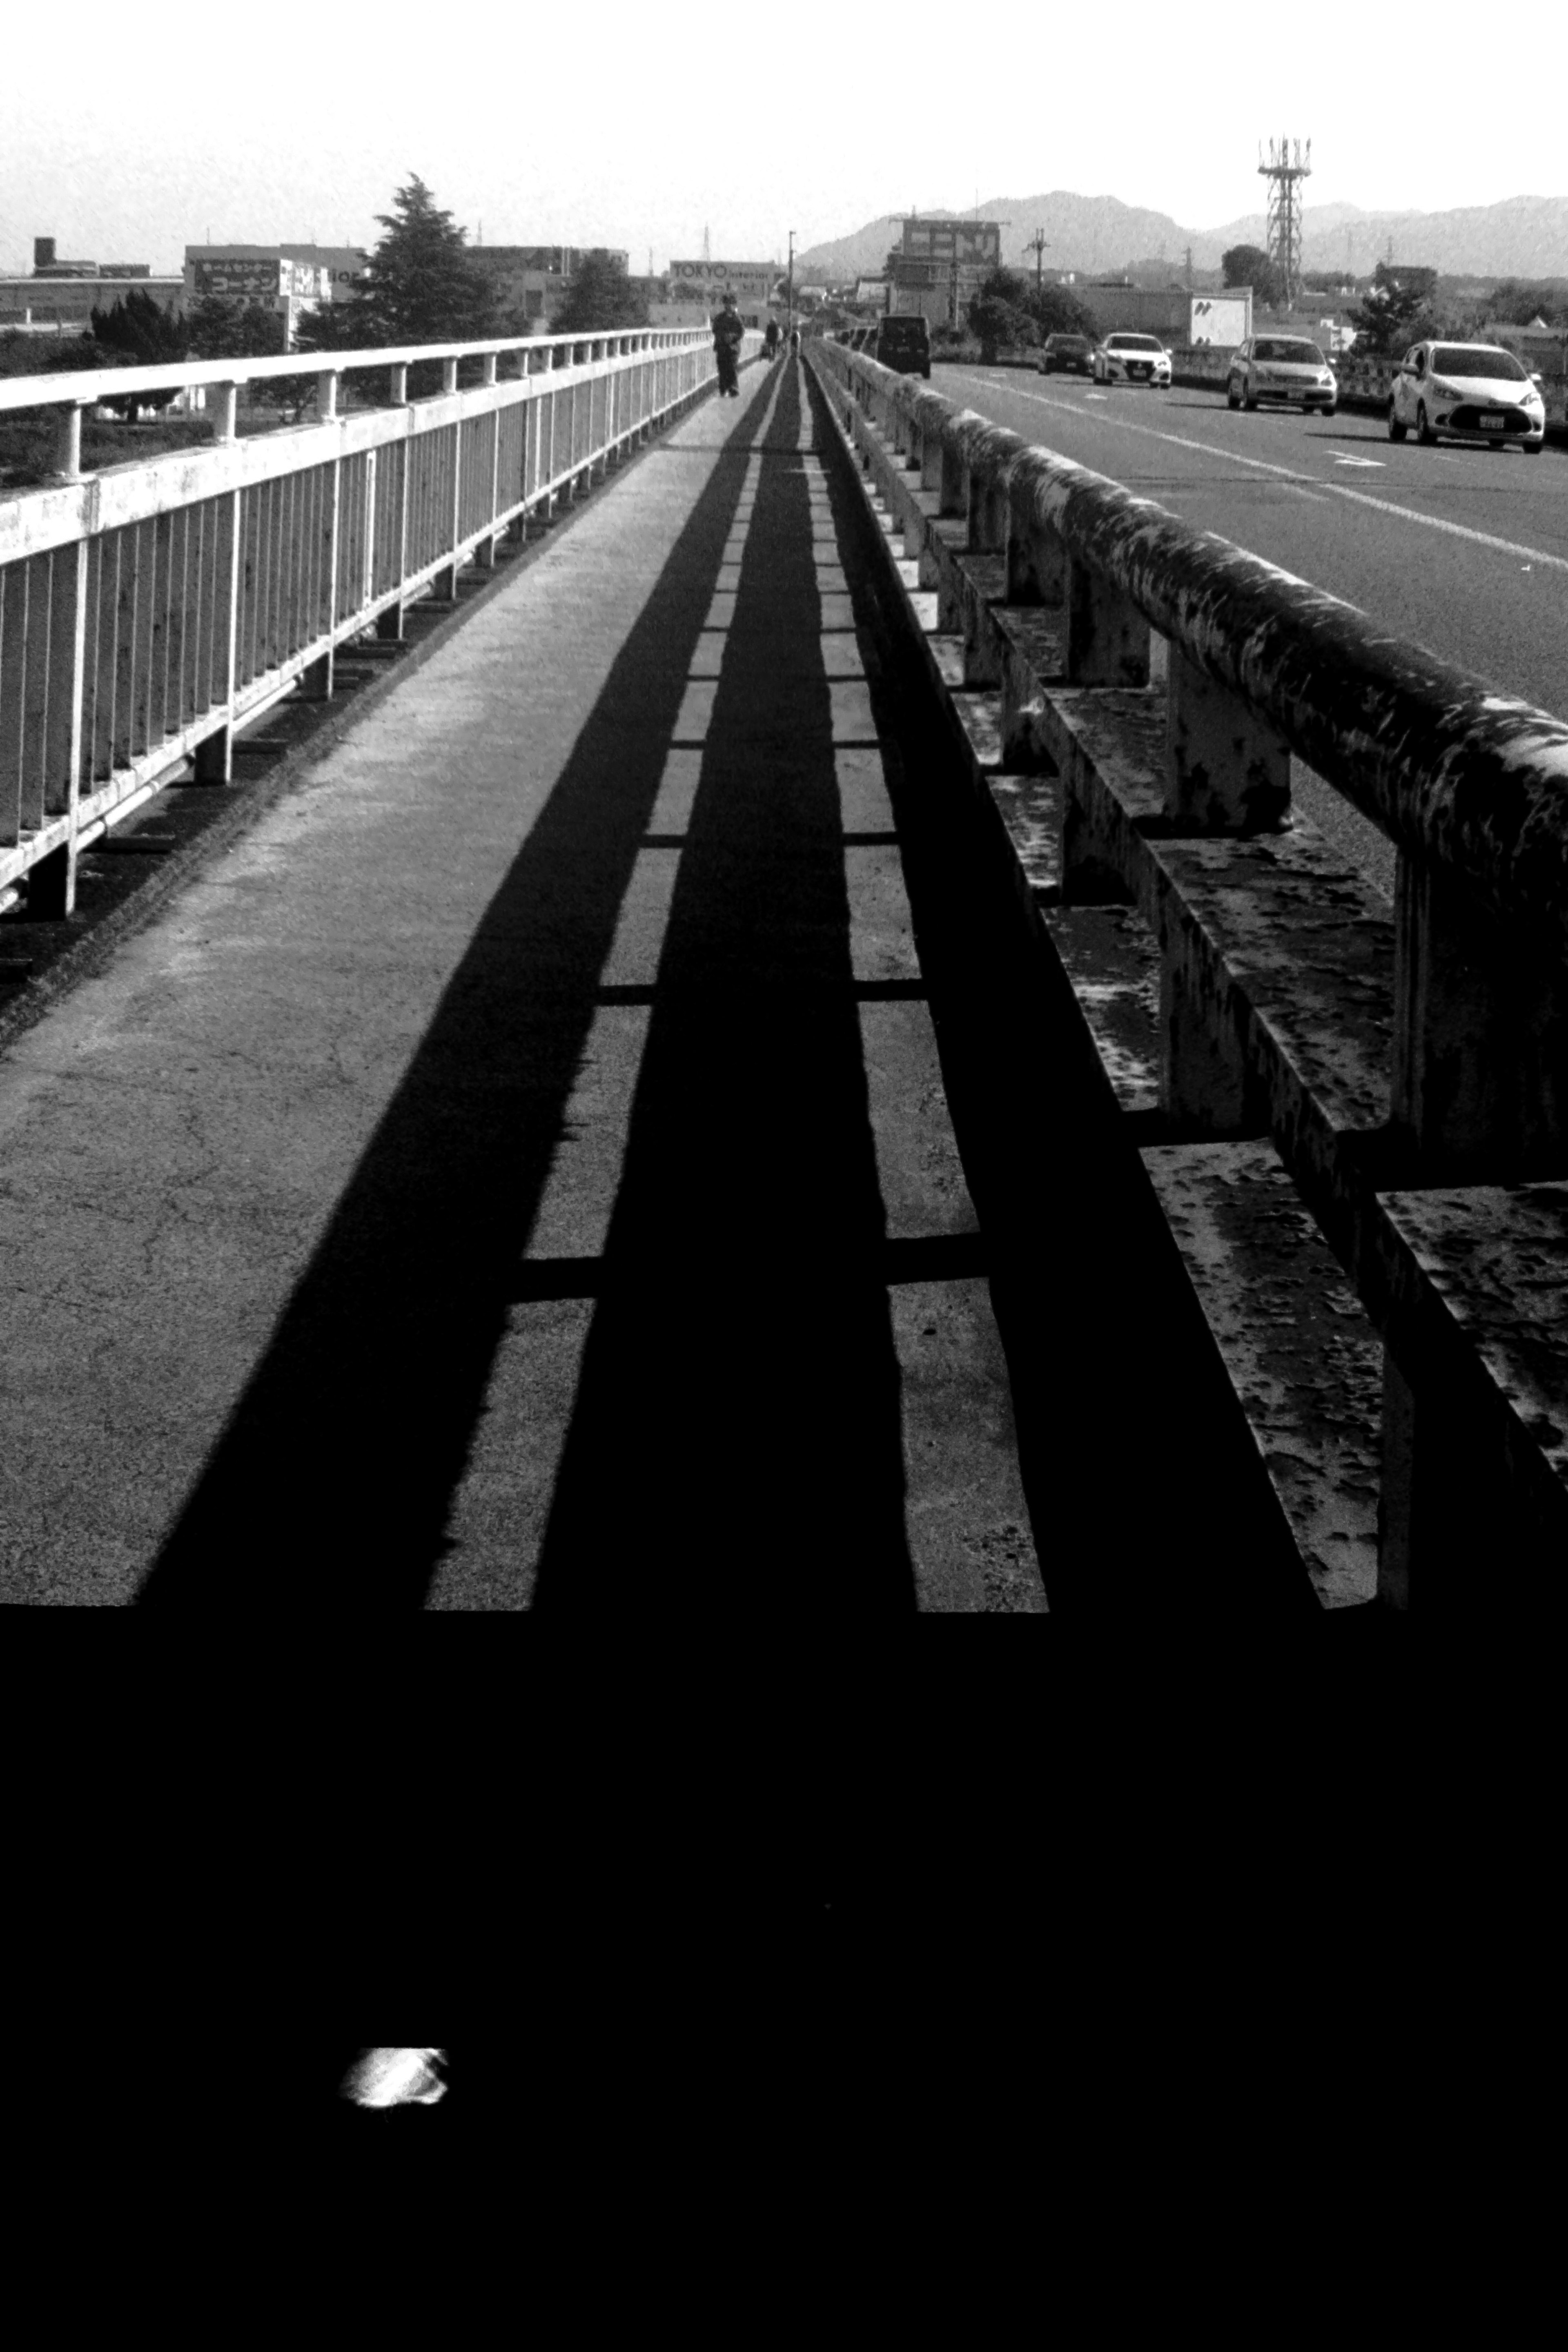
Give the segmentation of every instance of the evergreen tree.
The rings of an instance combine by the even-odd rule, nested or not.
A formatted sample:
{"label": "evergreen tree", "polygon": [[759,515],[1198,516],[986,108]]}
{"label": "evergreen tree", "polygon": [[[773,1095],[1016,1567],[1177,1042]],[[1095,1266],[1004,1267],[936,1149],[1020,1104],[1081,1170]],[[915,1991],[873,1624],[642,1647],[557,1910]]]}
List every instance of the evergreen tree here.
{"label": "evergreen tree", "polygon": [[385,231],[352,299],[328,305],[300,320],[300,341],[302,349],[323,350],[482,340],[494,332],[495,297],[490,279],[468,254],[465,231],[437,205],[429,189],[416,173],[395,195],[393,215],[376,216]]}
{"label": "evergreen tree", "polygon": [[205,359],[279,355],[284,349],[282,319],[258,300],[246,303],[212,293],[200,297],[187,315],[186,325],[190,355]]}
{"label": "evergreen tree", "polygon": [[1412,344],[1443,330],[1434,312],[1425,277],[1413,284],[1402,281],[1398,270],[1380,262],[1375,267],[1373,283],[1357,310],[1351,313],[1351,324],[1356,329],[1356,354],[1373,356],[1401,354]]}
{"label": "evergreen tree", "polygon": [[609,253],[598,248],[582,256],[570,293],[551,321],[552,332],[570,333],[645,326],[650,323],[647,300],[640,289],[630,283],[624,263]]}
{"label": "evergreen tree", "polygon": [[[148,293],[137,289],[117,299],[107,312],[94,306],[90,315],[90,334],[104,354],[104,366],[165,365],[182,361],[187,356],[188,340],[184,320],[164,310]],[[175,397],[175,387],[118,398],[110,404],[122,415],[131,415],[139,405],[162,410]]]}

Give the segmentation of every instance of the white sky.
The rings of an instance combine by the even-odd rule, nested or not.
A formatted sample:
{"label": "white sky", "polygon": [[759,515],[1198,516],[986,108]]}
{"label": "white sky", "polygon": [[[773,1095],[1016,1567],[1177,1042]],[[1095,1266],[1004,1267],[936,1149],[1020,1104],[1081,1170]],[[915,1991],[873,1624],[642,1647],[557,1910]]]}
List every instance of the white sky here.
{"label": "white sky", "polygon": [[33,235],[54,233],[62,257],[142,260],[177,269],[187,241],[374,243],[395,187],[416,170],[457,218],[488,243],[602,243],[628,249],[634,270],[700,251],[706,224],[715,259],[764,258],[847,233],[878,215],[1063,189],[1148,205],[1201,231],[1261,208],[1257,142],[1273,133],[1314,140],[1307,202],[1433,210],[1568,192],[1568,144],[1554,119],[1568,30],[1551,8],[1514,33],[1446,31],[1441,12],[1270,10],[1255,0],[1056,6],[1048,0],[992,0],[975,8],[855,7],[844,0],[695,0],[682,12],[472,0],[260,13],[170,0],[151,11],[91,0],[62,14],[32,8],[5,33],[6,134],[0,158],[0,269],[30,268]]}

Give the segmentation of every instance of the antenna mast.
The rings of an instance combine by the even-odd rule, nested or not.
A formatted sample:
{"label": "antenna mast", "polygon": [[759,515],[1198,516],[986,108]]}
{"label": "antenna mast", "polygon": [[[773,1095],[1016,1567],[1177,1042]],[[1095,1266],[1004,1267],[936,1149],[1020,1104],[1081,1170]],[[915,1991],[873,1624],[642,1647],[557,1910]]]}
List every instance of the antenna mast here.
{"label": "antenna mast", "polygon": [[1268,142],[1268,161],[1264,163],[1260,142],[1258,171],[1270,183],[1268,202],[1268,250],[1282,277],[1286,309],[1293,307],[1300,282],[1302,237],[1302,198],[1300,182],[1310,173],[1311,140],[1306,142],[1304,160],[1301,142],[1282,138]]}

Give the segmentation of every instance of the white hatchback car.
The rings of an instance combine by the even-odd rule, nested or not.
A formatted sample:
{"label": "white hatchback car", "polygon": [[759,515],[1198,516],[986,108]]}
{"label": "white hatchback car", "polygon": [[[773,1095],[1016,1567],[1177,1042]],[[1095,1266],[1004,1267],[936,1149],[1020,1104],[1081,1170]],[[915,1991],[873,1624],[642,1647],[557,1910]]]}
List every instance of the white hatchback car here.
{"label": "white hatchback car", "polygon": [[1093,377],[1098,383],[1146,383],[1168,389],[1172,382],[1172,362],[1169,354],[1154,336],[1120,331],[1108,334],[1093,353]]}
{"label": "white hatchback car", "polygon": [[1337,380],[1317,344],[1310,340],[1285,336],[1258,336],[1242,343],[1232,357],[1227,382],[1227,405],[1255,411],[1261,402],[1281,402],[1333,415],[1337,399]]}
{"label": "white hatchback car", "polygon": [[1512,353],[1500,348],[1432,341],[1413,347],[1399,364],[1394,376],[1388,412],[1389,439],[1402,443],[1412,427],[1422,444],[1429,445],[1443,437],[1501,447],[1513,441],[1530,454],[1538,454],[1544,438],[1544,404],[1540,385]]}

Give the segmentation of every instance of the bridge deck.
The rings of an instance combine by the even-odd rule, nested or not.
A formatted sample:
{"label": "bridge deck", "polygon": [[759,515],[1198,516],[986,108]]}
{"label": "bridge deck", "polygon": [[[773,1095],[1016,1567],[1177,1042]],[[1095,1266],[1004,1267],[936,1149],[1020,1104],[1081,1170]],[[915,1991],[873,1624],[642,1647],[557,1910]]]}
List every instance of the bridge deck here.
{"label": "bridge deck", "polygon": [[17,1603],[510,1609],[1038,1610],[1045,1606],[976,1216],[950,1117],[867,672],[866,615],[795,367],[744,377],[742,402],[699,408],[384,698],[249,833],[0,1061],[0,1354],[5,1438],[0,1599]]}

